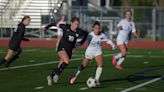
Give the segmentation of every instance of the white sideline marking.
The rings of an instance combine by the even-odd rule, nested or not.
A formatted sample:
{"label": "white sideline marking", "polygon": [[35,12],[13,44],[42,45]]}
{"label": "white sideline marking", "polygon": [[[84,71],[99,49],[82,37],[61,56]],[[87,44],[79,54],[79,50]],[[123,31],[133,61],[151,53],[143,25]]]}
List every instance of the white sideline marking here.
{"label": "white sideline marking", "polygon": [[142,63],[147,64],[150,62],[146,61]]}
{"label": "white sideline marking", "polygon": [[[12,69],[16,69],[28,67],[38,66],[52,64],[60,62],[58,61],[49,61],[51,62],[41,63],[33,64],[23,65],[17,66],[6,68],[4,68],[0,69],[0,71]],[[76,59],[71,59],[71,61],[81,60],[83,58],[74,58]],[[114,54],[106,54],[108,55],[103,55],[105,56],[109,56]]]}
{"label": "white sideline marking", "polygon": [[34,60],[30,60],[27,62],[31,62],[32,63],[36,61]]}
{"label": "white sideline marking", "polygon": [[78,90],[86,90],[90,88],[87,87],[83,87]]}
{"label": "white sideline marking", "polygon": [[[33,52],[39,50],[37,49],[27,49],[23,50],[23,52]],[[9,50],[5,51],[1,50],[0,53],[7,53],[8,51]]]}
{"label": "white sideline marking", "polygon": [[[38,66],[52,64],[60,62],[58,61],[49,61],[51,62],[42,63],[34,64],[24,65],[11,67],[9,69],[16,69],[28,67]],[[70,59],[74,61],[77,60],[81,60],[83,58],[77,58],[75,59]],[[4,68],[0,69],[0,71],[7,70],[8,70],[8,68]]]}
{"label": "white sideline marking", "polygon": [[[17,66],[6,68],[1,68],[0,71],[11,69],[16,69],[20,68],[29,67],[38,66],[52,64],[60,62],[58,61],[49,61],[51,62],[41,63],[33,64],[23,65]],[[140,54],[139,56],[137,55],[129,55],[131,56],[127,56],[127,57],[141,58],[142,58]],[[81,60],[83,58],[74,58],[76,59],[72,59],[70,60],[76,61],[77,60]],[[102,56],[105,56],[103,57],[115,55],[113,54],[107,54]],[[137,56],[138,56],[139,57],[137,57]]]}
{"label": "white sideline marking", "polygon": [[144,86],[157,81],[161,80],[164,76],[160,76],[162,77],[155,78],[151,80],[140,84],[129,88],[125,89],[119,92],[128,92],[136,89]]}
{"label": "white sideline marking", "polygon": [[35,87],[34,89],[39,90],[44,88],[44,86],[37,86],[39,87]]}

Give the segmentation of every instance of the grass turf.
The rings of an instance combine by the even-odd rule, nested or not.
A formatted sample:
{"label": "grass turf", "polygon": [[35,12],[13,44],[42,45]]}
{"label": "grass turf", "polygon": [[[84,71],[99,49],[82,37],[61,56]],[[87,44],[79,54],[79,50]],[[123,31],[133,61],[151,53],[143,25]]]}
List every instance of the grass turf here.
{"label": "grass turf", "polygon": [[[51,92],[55,91],[58,92],[76,92],[81,91],[90,92],[94,91],[95,92],[118,92],[125,89],[145,82],[157,77],[164,75],[164,50],[162,49],[130,49],[126,59],[124,63],[123,64],[124,70],[116,70],[113,66],[111,62],[112,60],[112,55],[119,51],[113,51],[109,49],[103,49],[104,61],[104,69],[101,78],[101,86],[84,90],[79,89],[87,87],[86,82],[86,81],[89,77],[94,76],[96,68],[96,64],[95,60],[92,60],[92,61],[86,69],[81,73],[76,82],[75,85],[69,85],[69,79],[76,69],[81,63],[82,60],[81,60],[84,55],[85,50],[83,49],[78,49],[72,58],[72,60],[70,64],[64,71],[61,75],[59,81],[59,83],[52,86],[51,87],[47,86],[47,82],[46,78],[57,65],[58,57],[55,51],[55,49],[49,48],[23,48],[24,52],[21,58],[20,58],[13,63],[12,62],[11,68],[14,67],[25,65],[29,65],[38,64],[42,63],[42,65],[38,65],[29,67],[20,68],[5,70],[0,70],[0,88],[0,92]],[[161,80],[140,88],[139,88],[133,91],[137,92],[162,92],[164,89],[164,79],[161,79]],[[6,55],[7,49],[5,48],[0,48],[0,58],[1,58]],[[49,63],[47,62],[52,62],[55,64],[46,64],[44,63]],[[0,69],[4,68],[3,64],[0,68]]]}

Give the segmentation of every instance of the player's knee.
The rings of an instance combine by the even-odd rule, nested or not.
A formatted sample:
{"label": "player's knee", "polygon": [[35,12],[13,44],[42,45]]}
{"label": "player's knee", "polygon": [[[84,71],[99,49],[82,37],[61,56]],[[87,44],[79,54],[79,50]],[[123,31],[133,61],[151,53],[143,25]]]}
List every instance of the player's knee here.
{"label": "player's knee", "polygon": [[126,50],[125,52],[122,52],[122,57],[126,56],[127,54]]}

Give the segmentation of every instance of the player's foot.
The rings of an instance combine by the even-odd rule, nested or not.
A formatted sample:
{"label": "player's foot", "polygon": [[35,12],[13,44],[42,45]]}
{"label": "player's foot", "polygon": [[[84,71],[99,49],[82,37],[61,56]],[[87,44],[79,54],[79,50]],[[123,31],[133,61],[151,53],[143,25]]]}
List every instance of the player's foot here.
{"label": "player's foot", "polygon": [[98,80],[96,80],[96,84],[97,86],[101,85],[100,81]]}
{"label": "player's foot", "polygon": [[59,76],[55,74],[53,77],[53,82],[56,83],[58,82],[59,78]]}
{"label": "player's foot", "polygon": [[50,75],[48,76],[47,77],[48,86],[52,86],[52,78]]}
{"label": "player's foot", "polygon": [[121,70],[124,68],[119,65],[116,65],[115,68]]}
{"label": "player's foot", "polygon": [[72,78],[71,76],[70,83],[72,86],[77,78],[77,76],[73,76]]}
{"label": "player's foot", "polygon": [[116,65],[117,61],[116,59],[116,55],[113,56],[112,64],[115,65]]}

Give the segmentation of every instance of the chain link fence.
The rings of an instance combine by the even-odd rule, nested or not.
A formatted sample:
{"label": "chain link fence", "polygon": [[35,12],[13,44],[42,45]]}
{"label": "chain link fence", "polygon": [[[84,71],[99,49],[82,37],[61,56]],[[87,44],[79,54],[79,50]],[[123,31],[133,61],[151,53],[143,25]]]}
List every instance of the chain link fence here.
{"label": "chain link fence", "polygon": [[[44,15],[43,11],[40,16],[41,16],[41,22],[39,27],[37,28],[32,28],[28,27],[27,31],[33,31],[32,35],[33,34],[38,35],[34,37],[30,36],[31,33],[25,36],[28,36],[32,38],[54,38],[56,37],[55,34],[56,31],[53,32],[49,31],[49,33],[45,33],[39,34],[36,32],[38,29],[38,28],[43,27],[48,24],[55,21],[55,22],[59,20],[61,15],[65,15],[66,16],[66,20],[69,24],[71,17],[75,16],[79,17],[80,21],[80,27],[88,31],[91,31],[92,25],[96,19],[97,20],[100,21],[102,25],[102,30],[108,35],[112,38],[115,39],[116,36],[115,31],[115,27],[116,25],[119,21],[122,18],[125,7],[112,7],[109,9],[108,9],[101,7],[69,7],[65,8],[60,8],[56,10],[52,9],[51,9],[49,14],[48,15]],[[148,39],[156,41],[160,40],[164,40],[164,8],[146,7],[131,7],[131,9],[133,12],[133,21],[135,22],[137,31],[140,36],[141,39]],[[15,28],[11,26],[7,27],[1,25],[3,24],[4,25],[3,21],[0,21],[1,26],[0,31],[0,38],[10,37],[12,34],[12,30]],[[11,21],[12,21],[12,22],[6,24],[10,25],[14,25],[13,24],[12,17],[11,19],[7,19]]]}

